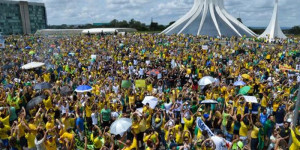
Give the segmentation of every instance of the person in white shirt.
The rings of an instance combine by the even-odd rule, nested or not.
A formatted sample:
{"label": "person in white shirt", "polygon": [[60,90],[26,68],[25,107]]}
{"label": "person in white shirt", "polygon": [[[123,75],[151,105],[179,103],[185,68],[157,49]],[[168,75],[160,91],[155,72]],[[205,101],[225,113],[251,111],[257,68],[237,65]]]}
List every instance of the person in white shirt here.
{"label": "person in white shirt", "polygon": [[98,116],[97,109],[94,109],[93,107],[93,111],[91,115],[92,121],[93,126],[94,125],[98,125]]}
{"label": "person in white shirt", "polygon": [[144,74],[144,68],[140,68],[139,71],[139,78],[143,78]]}
{"label": "person in white shirt", "polygon": [[39,150],[46,150],[44,142],[46,138],[48,132],[47,130],[44,134],[43,136],[41,133],[38,133],[36,137],[34,143],[35,141],[36,149]]}
{"label": "person in white shirt", "polygon": [[215,145],[215,149],[218,150],[227,150],[226,143],[225,139],[223,138],[223,134],[221,130],[219,130],[218,132],[217,130],[217,135],[212,136],[211,139],[214,143]]}

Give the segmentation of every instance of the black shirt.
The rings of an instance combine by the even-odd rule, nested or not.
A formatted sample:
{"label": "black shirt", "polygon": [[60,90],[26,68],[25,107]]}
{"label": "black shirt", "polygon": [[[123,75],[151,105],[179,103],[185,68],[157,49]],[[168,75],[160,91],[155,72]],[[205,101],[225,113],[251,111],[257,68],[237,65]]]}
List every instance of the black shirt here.
{"label": "black shirt", "polygon": [[[280,132],[280,136],[283,138],[290,135],[290,129],[288,128],[285,129],[284,127],[279,128],[281,129]],[[287,140],[289,140],[288,138]]]}

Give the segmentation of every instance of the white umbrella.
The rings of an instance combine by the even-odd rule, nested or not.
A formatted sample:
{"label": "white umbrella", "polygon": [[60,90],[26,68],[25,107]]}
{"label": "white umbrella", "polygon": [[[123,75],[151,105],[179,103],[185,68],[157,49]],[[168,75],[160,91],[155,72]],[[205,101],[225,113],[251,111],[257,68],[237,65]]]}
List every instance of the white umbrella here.
{"label": "white umbrella", "polygon": [[236,81],[235,83],[234,81],[234,86],[242,86],[246,85],[246,83],[242,81]]}
{"label": "white umbrella", "polygon": [[149,105],[153,110],[155,108],[158,102],[158,99],[156,97],[152,96],[146,96],[142,102],[145,106],[148,102],[149,104]]}
{"label": "white umbrella", "polygon": [[198,81],[199,86],[200,85],[206,85],[214,83],[216,81],[215,78],[214,78],[210,76],[206,76],[202,78]]}
{"label": "white umbrella", "polygon": [[204,100],[200,102],[202,103],[200,104],[217,104],[219,103],[215,100]]}
{"label": "white umbrella", "polygon": [[113,122],[111,126],[110,127],[110,133],[116,135],[123,135],[123,133],[125,133],[132,125],[132,120],[129,118],[121,118]]}
{"label": "white umbrella", "polygon": [[32,62],[30,63],[29,63],[25,65],[22,66],[21,69],[31,69],[40,67],[44,65],[45,65],[45,63],[39,62]]}

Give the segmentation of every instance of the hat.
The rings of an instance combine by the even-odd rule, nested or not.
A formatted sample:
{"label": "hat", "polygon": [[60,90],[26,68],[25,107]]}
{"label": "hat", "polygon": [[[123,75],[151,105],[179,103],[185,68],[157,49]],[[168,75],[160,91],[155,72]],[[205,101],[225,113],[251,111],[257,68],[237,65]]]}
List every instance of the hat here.
{"label": "hat", "polygon": [[237,144],[240,149],[243,149],[244,144],[242,143],[244,142],[238,141]]}
{"label": "hat", "polygon": [[201,109],[200,107],[198,111],[200,112],[203,111],[202,107]]}
{"label": "hat", "polygon": [[209,114],[205,114],[203,115],[205,119],[209,118]]}

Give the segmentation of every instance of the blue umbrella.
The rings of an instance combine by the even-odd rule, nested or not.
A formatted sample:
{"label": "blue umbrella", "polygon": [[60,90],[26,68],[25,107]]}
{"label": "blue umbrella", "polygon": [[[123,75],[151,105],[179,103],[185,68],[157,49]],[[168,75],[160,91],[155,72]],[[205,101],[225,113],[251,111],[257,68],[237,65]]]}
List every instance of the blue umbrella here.
{"label": "blue umbrella", "polygon": [[234,86],[242,86],[246,85],[246,83],[242,81],[236,81],[235,83],[234,81]]}
{"label": "blue umbrella", "polygon": [[26,46],[25,49],[31,49],[31,47],[30,46]]}
{"label": "blue umbrella", "polygon": [[88,92],[92,90],[92,87],[87,85],[81,85],[79,86],[74,90],[79,93]]}
{"label": "blue umbrella", "polygon": [[9,89],[13,88],[13,84],[8,84],[4,86],[4,89]]}

